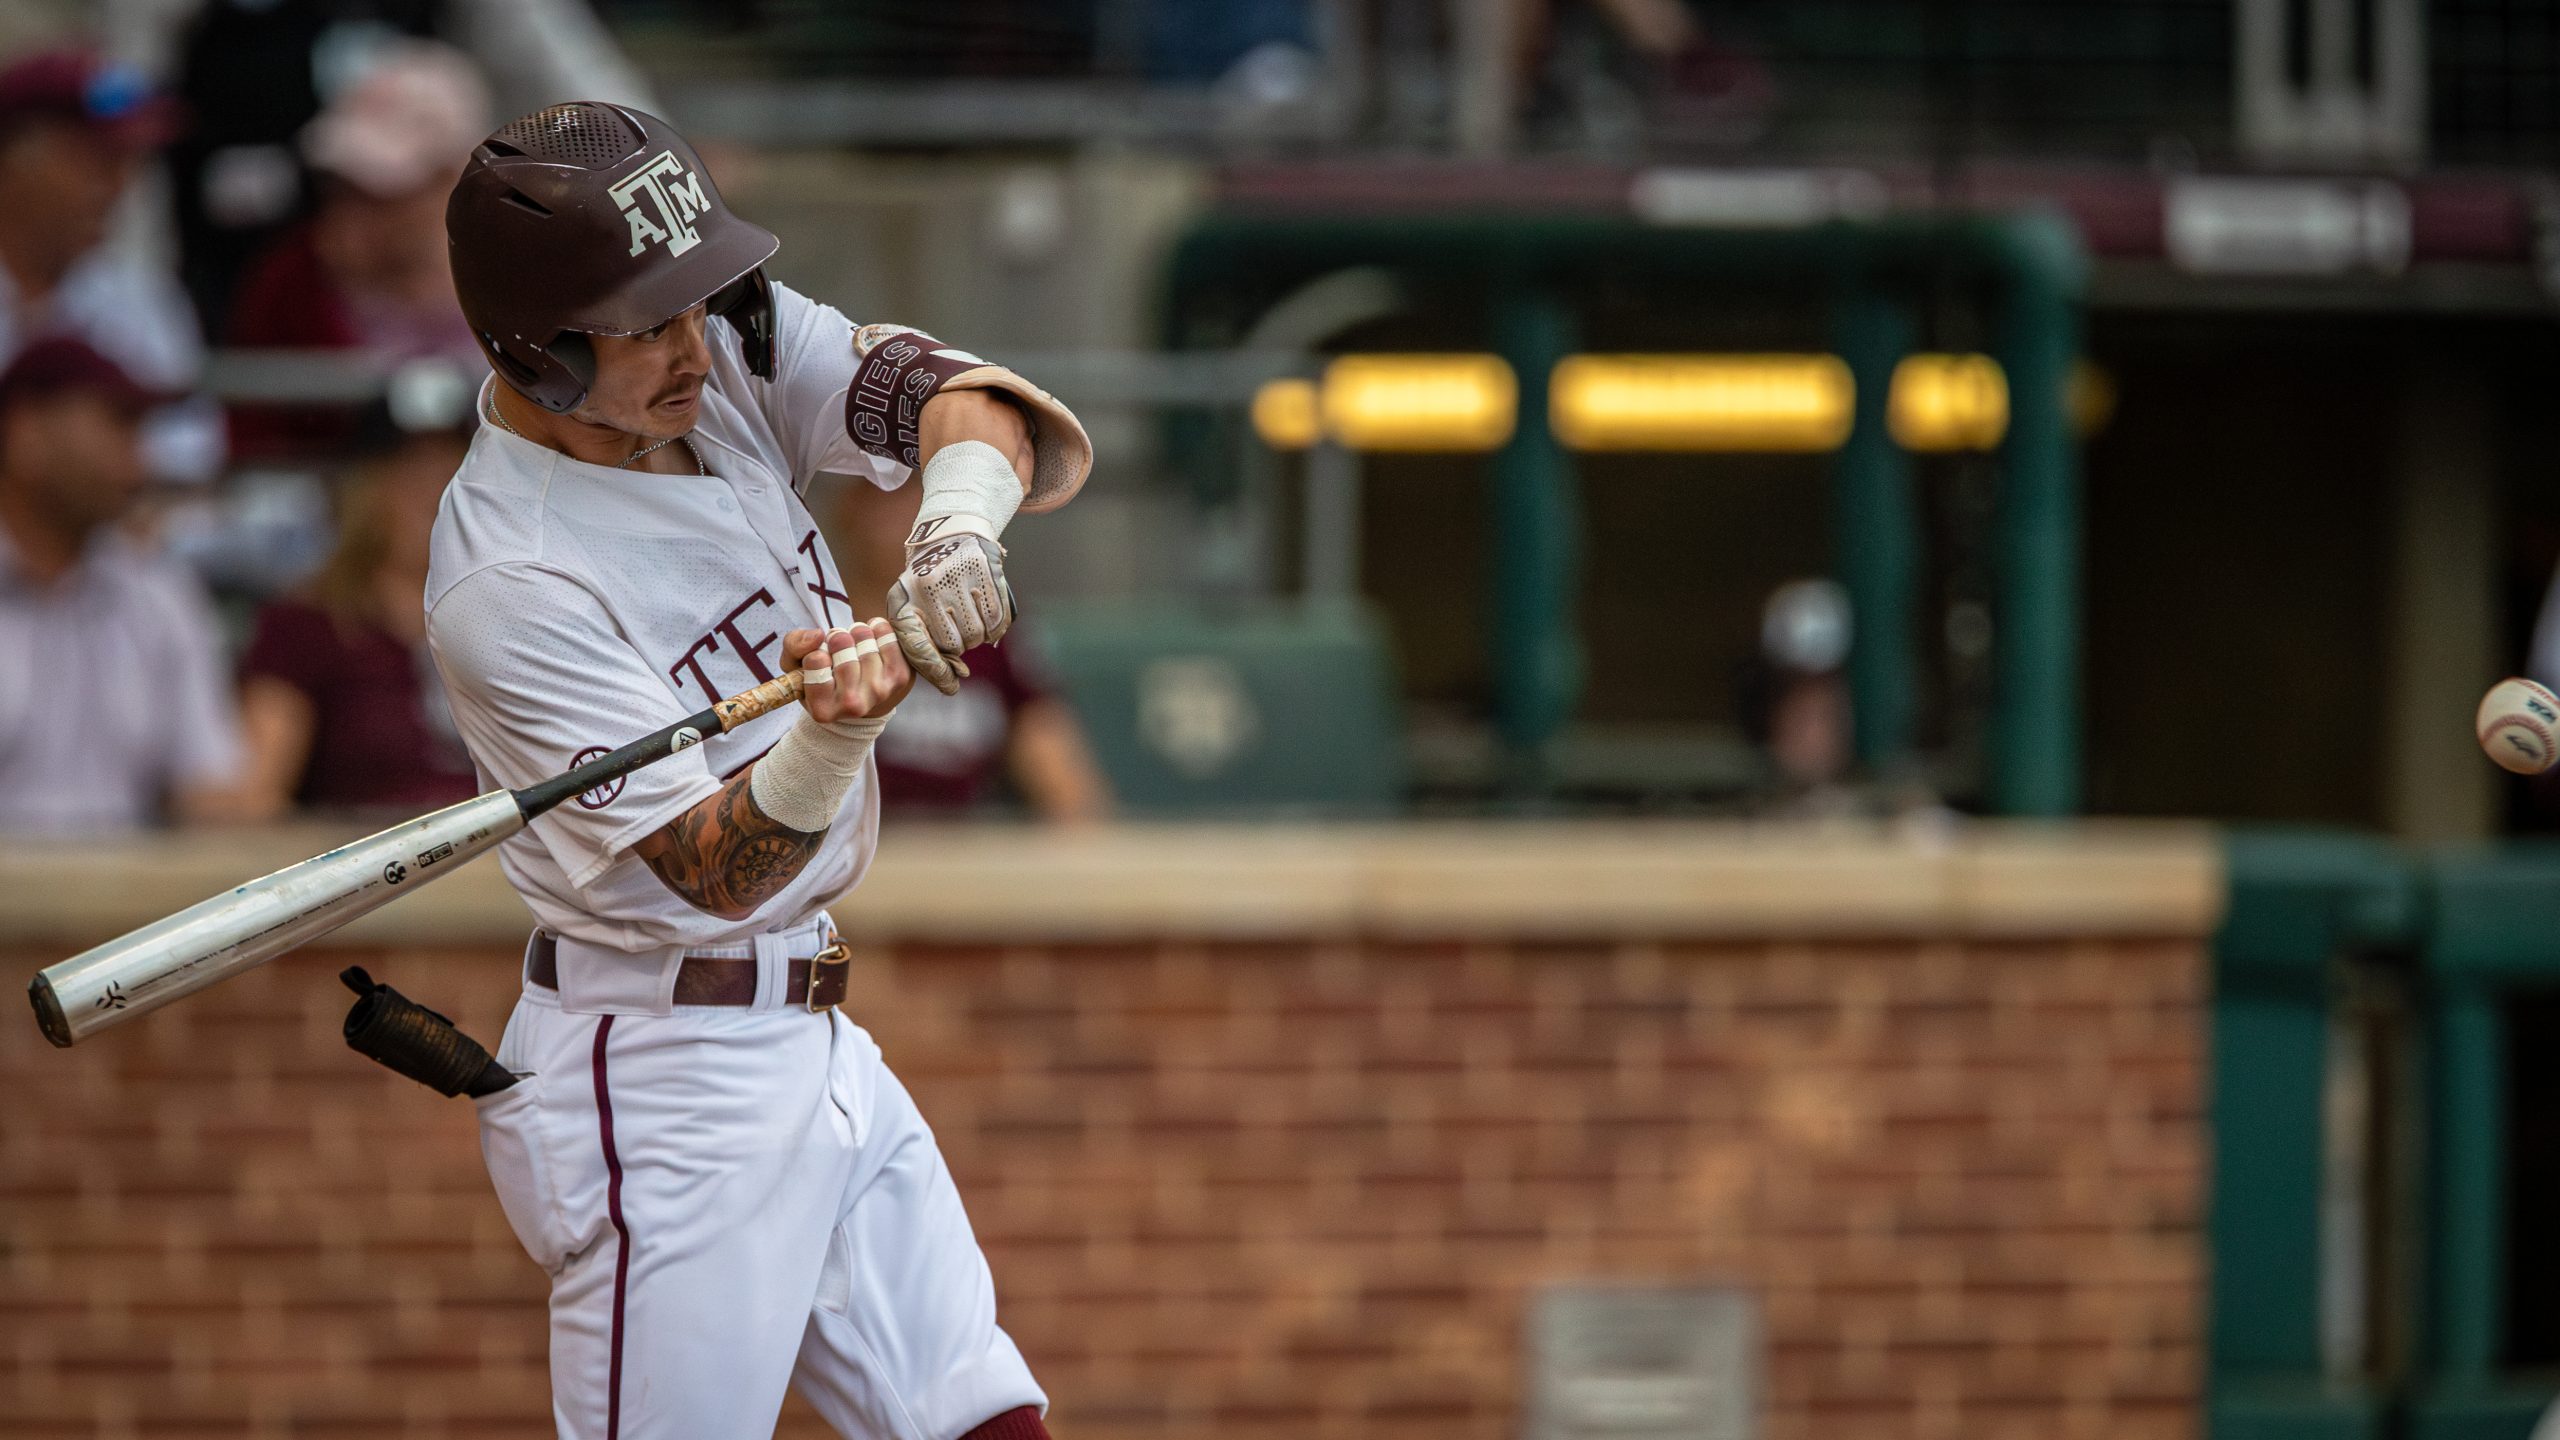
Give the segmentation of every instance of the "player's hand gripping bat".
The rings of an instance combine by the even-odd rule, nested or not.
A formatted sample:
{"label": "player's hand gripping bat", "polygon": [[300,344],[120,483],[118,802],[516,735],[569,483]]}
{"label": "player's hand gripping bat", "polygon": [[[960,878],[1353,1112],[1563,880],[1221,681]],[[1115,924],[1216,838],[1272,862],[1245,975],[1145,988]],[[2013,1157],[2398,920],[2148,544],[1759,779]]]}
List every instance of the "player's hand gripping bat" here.
{"label": "player's hand gripping bat", "polygon": [[522,789],[496,791],[401,824],[247,883],[40,971],[30,985],[30,998],[47,1039],[62,1048],[299,947],[446,873],[502,841],[560,803],[798,700],[803,684],[795,669],[581,766]]}

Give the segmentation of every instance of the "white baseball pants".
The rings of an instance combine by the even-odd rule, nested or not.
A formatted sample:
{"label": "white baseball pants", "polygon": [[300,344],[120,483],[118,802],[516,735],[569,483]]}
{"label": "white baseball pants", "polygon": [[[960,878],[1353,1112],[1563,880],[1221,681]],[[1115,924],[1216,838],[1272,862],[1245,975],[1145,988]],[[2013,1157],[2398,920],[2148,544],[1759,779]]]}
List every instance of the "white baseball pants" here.
{"label": "white baseball pants", "polygon": [[578,1440],[704,1440],[771,1435],[788,1387],[796,1387],[841,1435],[896,1440],[951,1440],[1003,1411],[1047,1401],[997,1319],[990,1274],[929,1128],[867,1033],[836,1012],[684,1006],[665,1016],[564,1013],[552,992],[528,985],[496,1057],[526,1079],[478,1105],[483,1152],[506,1215],[527,1252],[551,1274],[551,1367],[558,1434]]}

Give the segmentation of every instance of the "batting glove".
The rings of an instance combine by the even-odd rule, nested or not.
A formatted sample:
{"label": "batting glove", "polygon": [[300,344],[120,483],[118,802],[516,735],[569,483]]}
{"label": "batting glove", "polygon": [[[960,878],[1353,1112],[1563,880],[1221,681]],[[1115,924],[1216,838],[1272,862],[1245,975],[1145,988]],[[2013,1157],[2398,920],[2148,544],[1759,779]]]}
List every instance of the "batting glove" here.
{"label": "batting glove", "polygon": [[1015,603],[1003,566],[1005,552],[987,525],[972,516],[956,515],[921,522],[909,540],[906,570],[888,592],[891,621],[909,663],[916,673],[945,694],[955,694],[969,671],[959,656],[979,645],[998,641],[1007,633],[1015,615]]}

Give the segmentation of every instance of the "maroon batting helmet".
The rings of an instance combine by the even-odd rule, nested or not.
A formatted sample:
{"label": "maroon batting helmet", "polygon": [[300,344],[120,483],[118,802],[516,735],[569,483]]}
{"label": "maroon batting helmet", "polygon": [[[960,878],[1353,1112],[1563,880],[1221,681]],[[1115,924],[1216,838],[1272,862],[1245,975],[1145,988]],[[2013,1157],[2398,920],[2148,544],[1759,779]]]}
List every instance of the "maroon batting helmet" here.
{"label": "maroon batting helmet", "polygon": [[730,213],[691,147],[667,123],[632,109],[596,102],[570,102],[512,120],[474,150],[448,203],[447,226],[452,271],[462,311],[494,368],[512,386],[551,412],[568,412],[583,402],[595,373],[591,336],[646,332],[700,303],[738,327],[750,372],[768,381],[774,375],[773,302],[761,265],[779,249],[776,236]]}

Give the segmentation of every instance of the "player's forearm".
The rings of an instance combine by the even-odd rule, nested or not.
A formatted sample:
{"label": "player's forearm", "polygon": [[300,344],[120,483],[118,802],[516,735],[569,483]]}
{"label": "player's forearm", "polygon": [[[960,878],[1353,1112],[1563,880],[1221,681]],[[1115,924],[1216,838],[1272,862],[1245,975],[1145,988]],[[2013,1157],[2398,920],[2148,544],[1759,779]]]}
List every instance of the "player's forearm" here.
{"label": "player's forearm", "polygon": [[785,636],[784,658],[800,671],[806,714],[770,749],[727,781],[718,790],[633,847],[670,891],[697,908],[725,919],[744,920],[796,879],[815,854],[865,768],[871,747],[911,680],[893,643],[886,643],[887,622],[876,620],[826,634],[810,629]]}
{"label": "player's forearm", "polygon": [[1036,456],[1030,423],[1016,403],[995,390],[944,390],[925,405],[918,424],[919,454],[930,480],[933,457],[945,447],[972,440],[990,445],[1011,464],[1020,485],[1027,491],[1033,478]]}
{"label": "player's forearm", "polygon": [[825,831],[798,832],[765,814],[752,793],[753,764],[723,783],[722,788],[634,846],[634,851],[672,892],[696,908],[732,921],[746,918],[795,880],[819,850]]}

